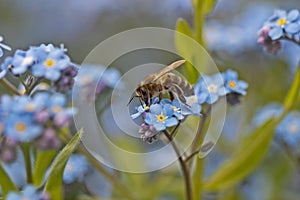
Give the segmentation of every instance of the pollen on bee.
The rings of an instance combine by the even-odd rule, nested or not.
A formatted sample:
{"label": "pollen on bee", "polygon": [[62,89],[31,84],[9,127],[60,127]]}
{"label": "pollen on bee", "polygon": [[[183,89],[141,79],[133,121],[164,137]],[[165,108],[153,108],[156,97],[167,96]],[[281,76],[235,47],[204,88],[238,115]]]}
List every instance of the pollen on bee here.
{"label": "pollen on bee", "polygon": [[175,112],[179,111],[179,108],[175,107],[177,106],[172,106],[172,107]]}

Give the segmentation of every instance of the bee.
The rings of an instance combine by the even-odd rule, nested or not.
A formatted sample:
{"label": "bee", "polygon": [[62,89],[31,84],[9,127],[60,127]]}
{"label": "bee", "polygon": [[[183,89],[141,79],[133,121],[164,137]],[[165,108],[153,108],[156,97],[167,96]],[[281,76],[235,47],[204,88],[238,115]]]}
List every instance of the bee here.
{"label": "bee", "polygon": [[134,97],[139,97],[148,107],[152,103],[152,99],[156,97],[162,98],[162,95],[168,92],[172,101],[175,94],[182,103],[186,104],[185,96],[189,96],[194,95],[193,85],[192,87],[187,80],[176,74],[169,72],[175,69],[182,65],[186,60],[180,60],[175,62],[161,70],[155,73],[150,74],[144,78],[135,90],[136,96],[131,98],[128,104],[131,102]]}

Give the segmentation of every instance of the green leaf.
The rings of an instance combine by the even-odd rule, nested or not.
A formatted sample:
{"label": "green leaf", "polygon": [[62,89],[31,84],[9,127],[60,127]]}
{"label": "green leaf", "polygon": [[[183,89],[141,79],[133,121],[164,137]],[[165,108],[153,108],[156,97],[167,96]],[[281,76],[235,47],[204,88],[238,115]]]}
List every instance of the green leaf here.
{"label": "green leaf", "polygon": [[273,118],[265,123],[254,132],[246,141],[242,142],[242,144],[235,154],[228,161],[224,162],[214,174],[206,180],[204,182],[203,189],[212,191],[223,190],[228,188],[234,185],[247,176],[260,162],[263,158],[268,149],[273,135],[273,131],[278,122],[278,121]]}
{"label": "green leaf", "polygon": [[203,10],[204,8],[203,14],[206,15],[207,15],[212,12],[215,6],[216,2],[216,0],[202,0],[204,3]]}
{"label": "green leaf", "polygon": [[[217,1],[215,0],[192,0],[192,2],[193,6],[197,13],[198,12],[203,12],[203,15],[207,15],[207,14],[211,13],[214,8]],[[203,11],[202,9],[203,7]],[[202,10],[199,10],[200,9]]]}
{"label": "green leaf", "polygon": [[[181,18],[177,20],[176,29],[179,33],[176,33],[175,38],[176,47],[179,53],[184,59],[189,60],[193,60],[196,54],[196,51],[194,47],[195,44],[192,44],[191,42],[193,38],[193,33],[187,22],[183,19],[182,20]],[[196,69],[188,62],[186,62],[186,70],[184,70],[184,74],[187,79],[190,83],[194,83],[197,81],[198,77],[198,73]],[[186,35],[187,37],[183,36]]]}
{"label": "green leaf", "polygon": [[300,86],[300,64],[296,73],[297,74],[295,74],[293,83],[287,95],[284,103],[284,107],[286,111],[288,111],[292,109],[298,102]]}
{"label": "green leaf", "polygon": [[248,137],[243,141],[241,143],[238,149],[234,155],[227,161],[223,163],[213,175],[206,180],[203,185],[203,189],[212,191],[223,190],[233,186],[250,174],[260,163],[264,157],[270,145],[271,141],[273,137],[273,132],[275,128],[278,124],[285,116],[288,112],[292,110],[297,103],[298,98],[299,94],[300,84],[300,67],[299,67],[294,79],[293,83],[285,99],[285,112],[282,113],[280,117],[276,118],[272,118],[266,122],[258,128]]}
{"label": "green leaf", "polygon": [[13,183],[8,175],[1,165],[0,166],[0,183],[2,191],[2,195],[5,196],[9,193],[9,191],[15,190],[13,191],[18,191],[18,190],[14,183]]}
{"label": "green leaf", "polygon": [[43,183],[46,171],[51,164],[56,155],[57,151],[53,150],[50,150],[46,151],[38,151],[37,153],[35,166],[33,176],[33,184],[37,187],[38,187]]}
{"label": "green leaf", "polygon": [[[186,38],[180,34],[176,34],[175,37],[175,41],[178,52],[186,59],[189,60],[192,58],[193,52],[191,52],[191,48],[192,49],[189,45],[189,43]],[[180,33],[184,34],[188,37],[193,38],[193,34],[188,24],[184,19],[180,18],[177,20],[176,27],[176,31],[180,32]]]}
{"label": "green leaf", "polygon": [[48,179],[45,186],[44,190],[50,193],[52,199],[58,200],[62,200],[63,198],[62,185],[63,174],[65,166],[69,158],[79,143],[82,132],[82,130],[80,130],[69,142],[58,155],[54,161],[54,162],[51,168]]}

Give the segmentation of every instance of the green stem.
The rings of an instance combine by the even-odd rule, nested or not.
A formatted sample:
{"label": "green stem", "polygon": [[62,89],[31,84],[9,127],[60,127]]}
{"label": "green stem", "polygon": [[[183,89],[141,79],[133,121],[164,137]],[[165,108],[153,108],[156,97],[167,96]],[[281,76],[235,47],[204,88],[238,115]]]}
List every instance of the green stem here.
{"label": "green stem", "polygon": [[283,39],[293,42],[299,45],[300,45],[300,41],[298,42],[295,40],[291,38],[285,36],[284,38],[283,36]]}
{"label": "green stem", "polygon": [[175,152],[178,157],[179,163],[182,169],[184,180],[185,181],[186,197],[187,200],[191,200],[193,199],[192,194],[192,188],[191,183],[190,176],[188,168],[181,155],[181,153],[175,142],[172,137],[171,134],[170,135],[166,129],[164,132],[163,130],[164,135],[166,136],[168,140],[171,144]]}
{"label": "green stem", "polygon": [[[192,144],[191,151],[192,153],[187,157],[186,161],[187,161],[192,158],[196,155],[195,152],[198,152],[201,145],[203,141],[205,135],[203,133],[204,126],[209,113],[210,113],[211,109],[211,105],[210,104],[205,113],[203,113],[203,118],[199,122],[195,138],[194,139]],[[192,175],[193,179],[193,185],[194,189],[193,198],[195,199],[199,199],[201,196],[201,180],[203,171],[204,159],[200,159],[199,157],[196,157],[195,162],[194,174]],[[191,166],[193,162],[190,162],[190,166]]]}
{"label": "green stem", "polygon": [[203,2],[197,1],[196,0],[194,7],[194,18],[195,38],[197,42],[199,42],[200,45],[205,46],[203,38],[203,24],[204,20],[203,9]]}
{"label": "green stem", "polygon": [[197,151],[197,148],[198,150],[202,142],[201,136],[204,134],[202,134],[205,123],[208,116],[211,110],[211,106],[210,104],[206,111],[207,112],[203,113],[203,117],[202,120],[199,121],[198,127],[196,133],[196,135],[193,141],[191,148],[191,152],[193,152]]}
{"label": "green stem", "polygon": [[114,176],[107,172],[103,166],[99,164],[99,161],[94,158],[82,145],[79,145],[78,147],[78,151],[83,154],[96,169],[112,184],[114,188],[116,188],[121,194],[122,192],[123,197],[127,199],[134,199],[133,195],[128,191],[125,186],[121,185],[115,178]]}
{"label": "green stem", "polygon": [[19,92],[15,86],[9,82],[6,78],[2,78],[1,80],[0,78],[0,83],[10,91],[14,94],[19,95],[20,95]]}
{"label": "green stem", "polygon": [[31,159],[30,152],[30,145],[28,144],[23,144],[22,146],[22,150],[24,158],[26,169],[26,171],[27,183],[31,183],[33,182],[32,173]]}
{"label": "green stem", "polygon": [[186,163],[190,160],[201,151],[199,150],[192,152],[190,155],[185,158],[184,162]]}

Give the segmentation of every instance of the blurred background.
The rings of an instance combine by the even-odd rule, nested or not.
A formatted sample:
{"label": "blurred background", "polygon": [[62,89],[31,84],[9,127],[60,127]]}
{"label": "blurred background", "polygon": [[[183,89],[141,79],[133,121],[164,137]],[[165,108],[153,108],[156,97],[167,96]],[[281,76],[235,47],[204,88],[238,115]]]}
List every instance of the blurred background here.
{"label": "blurred background", "polygon": [[[230,154],[234,149],[234,142],[238,142],[240,135],[247,133],[258,110],[269,102],[281,102],[292,80],[293,74],[298,64],[300,52],[299,46],[284,41],[282,50],[276,55],[272,55],[263,51],[262,47],[257,42],[257,33],[267,19],[272,14],[274,9],[300,9],[300,0],[267,0],[263,1],[255,0],[219,0],[214,11],[206,18],[205,27],[205,36],[209,52],[221,71],[231,68],[239,72],[240,78],[248,82],[250,86],[248,92],[241,105],[229,109],[227,115],[222,142],[218,145],[221,155],[215,151],[208,159],[211,166],[207,169],[207,174],[211,173],[222,160],[226,154]],[[31,45],[38,45],[42,43],[65,44],[69,55],[75,62],[80,64],[89,52],[102,41],[109,37],[122,31],[134,28],[151,26],[175,29],[177,19],[181,17],[192,23],[193,15],[192,6],[190,0],[68,0],[42,0],[38,1],[32,0],[0,0],[0,33],[4,38],[6,43],[14,49],[11,53],[6,53],[6,55],[12,54],[15,49],[26,49]],[[259,169],[241,185],[242,189],[238,192],[245,194],[242,199],[258,200],[272,198],[268,192],[273,191],[275,187],[281,187],[299,191],[299,179],[286,182],[289,173],[290,167],[280,162],[289,160],[275,144],[266,160]],[[293,199],[299,194],[284,192],[277,199]],[[122,72],[122,64],[118,61],[114,66]],[[275,181],[281,181],[279,186],[271,183]],[[211,199],[217,198],[212,194],[206,198]],[[282,168],[286,169],[284,175],[280,174]],[[274,155],[281,157],[276,160],[272,159]],[[262,192],[261,187],[267,187]],[[225,141],[230,141],[230,145]]]}

